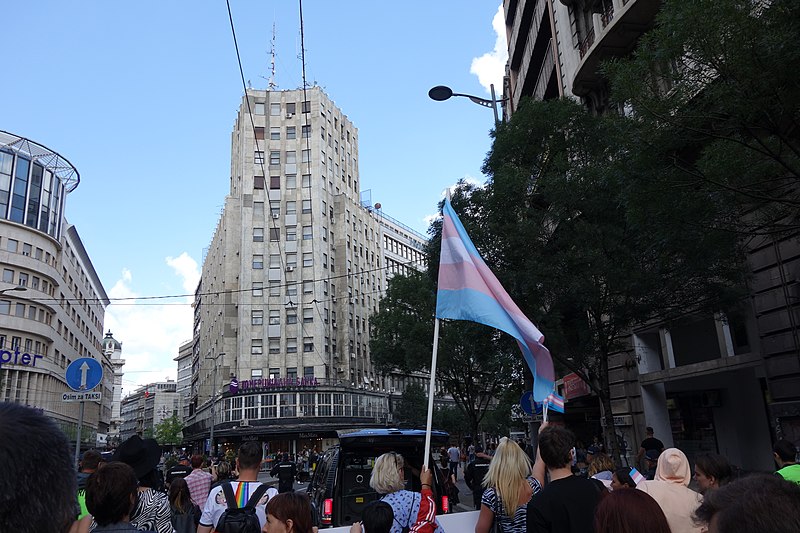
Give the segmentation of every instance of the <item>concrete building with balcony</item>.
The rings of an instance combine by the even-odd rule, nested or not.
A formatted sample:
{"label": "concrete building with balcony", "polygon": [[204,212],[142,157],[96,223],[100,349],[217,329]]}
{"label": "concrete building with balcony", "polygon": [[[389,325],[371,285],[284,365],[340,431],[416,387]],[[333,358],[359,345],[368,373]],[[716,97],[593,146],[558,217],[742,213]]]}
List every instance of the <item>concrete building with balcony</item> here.
{"label": "concrete building with balcony", "polygon": [[[797,272],[800,267],[800,245],[796,234],[779,239],[759,238],[751,241],[747,263],[753,274],[748,297],[738,308],[719,316],[687,316],[672,325],[654,323],[631,332],[629,347],[612,358],[610,374],[617,435],[629,445],[629,456],[635,454],[647,424],[667,446],[678,446],[691,457],[701,452],[718,452],[745,469],[772,469],[771,441],[781,435],[800,445],[800,345],[797,312]],[[661,3],[654,0],[504,0],[509,52],[504,96],[508,97],[505,116],[512,116],[522,97],[544,99],[562,96],[579,100],[593,113],[618,112],[609,106],[609,87],[599,68],[602,60],[631,54],[639,38],[652,26]],[[599,416],[586,387],[574,387],[572,416],[581,416],[594,433],[600,429]]]}
{"label": "concrete building with balcony", "polygon": [[208,449],[211,423],[215,428],[215,441],[224,447],[248,438],[265,441],[274,452],[322,446],[339,428],[387,425],[391,385],[373,369],[369,352],[369,316],[376,311],[389,274],[422,264],[424,237],[390,218],[361,198],[357,128],[318,86],[304,90],[267,91],[249,90],[237,114],[232,136],[230,189],[217,227],[204,258],[200,284],[196,292],[191,391],[186,439]]}
{"label": "concrete building with balcony", "polygon": [[153,437],[156,426],[166,419],[176,415],[180,416],[180,411],[181,400],[177,391],[177,382],[170,380],[163,382],[156,382],[138,387],[134,392],[123,398],[121,406],[122,422],[120,430],[120,437],[123,442],[135,434],[143,438]]}
{"label": "concrete building with balcony", "polygon": [[110,362],[112,367],[111,398],[111,418],[107,438],[107,445],[112,448],[121,442],[120,434],[120,430],[123,420],[121,414],[122,386],[122,379],[124,375],[122,371],[125,361],[122,357],[122,344],[114,338],[112,333],[108,330],[102,342],[103,352]]}
{"label": "concrete building with balcony", "polygon": [[177,386],[176,390],[181,402],[179,413],[179,417],[182,422],[189,418],[189,408],[191,397],[193,352],[194,342],[189,340],[179,346],[178,352],[178,356],[174,359],[177,364]]}
{"label": "concrete building with balcony", "polygon": [[79,415],[79,403],[62,402],[62,394],[71,391],[65,380],[66,367],[75,359],[89,357],[99,361],[104,371],[104,379],[94,391],[102,393],[102,400],[86,402],[81,447],[103,446],[111,426],[114,383],[114,365],[102,348],[104,312],[109,300],[75,226],[69,224],[65,218],[66,196],[75,190],[80,180],[78,171],[60,154],[34,141],[6,132],[0,132],[0,302],[0,401],[16,402],[40,409],[56,421],[66,434],[74,439]]}

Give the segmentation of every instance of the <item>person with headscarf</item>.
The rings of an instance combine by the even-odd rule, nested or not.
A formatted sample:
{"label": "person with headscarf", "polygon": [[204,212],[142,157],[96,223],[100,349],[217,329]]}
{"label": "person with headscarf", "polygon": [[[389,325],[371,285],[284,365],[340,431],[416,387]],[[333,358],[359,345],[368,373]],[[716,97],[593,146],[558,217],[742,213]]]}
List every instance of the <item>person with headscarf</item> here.
{"label": "person with headscarf", "polygon": [[668,448],[659,457],[654,480],[648,480],[639,484],[636,488],[649,494],[659,505],[667,518],[671,531],[684,533],[695,532],[699,533],[704,529],[693,521],[693,514],[703,501],[702,495],[688,488],[692,475],[688,459],[682,451],[676,448]]}

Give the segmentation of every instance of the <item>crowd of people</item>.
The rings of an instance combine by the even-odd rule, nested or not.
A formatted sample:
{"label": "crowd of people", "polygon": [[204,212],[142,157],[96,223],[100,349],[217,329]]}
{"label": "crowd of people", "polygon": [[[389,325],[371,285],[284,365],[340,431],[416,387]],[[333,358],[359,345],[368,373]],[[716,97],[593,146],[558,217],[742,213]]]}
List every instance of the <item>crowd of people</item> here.
{"label": "crowd of people", "polygon": [[[544,423],[540,429],[534,460],[515,440],[500,438],[491,456],[477,443],[467,454],[444,454],[439,479],[455,481],[460,464],[464,464],[463,476],[473,490],[473,502],[479,510],[475,533],[586,532],[604,533],[761,532],[800,532],[800,468],[793,443],[780,439],[774,447],[775,473],[740,474],[720,454],[701,455],[691,465],[686,455],[678,448],[667,448],[650,433],[639,451],[643,463],[656,462],[651,473],[628,468],[617,469],[599,445],[591,447],[586,478],[577,467],[576,438],[568,428]],[[186,457],[163,476],[159,467],[162,451],[155,441],[134,436],[121,443],[108,463],[93,449],[84,454],[77,474],[66,438],[52,420],[35,410],[11,403],[0,403],[0,434],[16,436],[0,440],[0,524],[3,530],[19,532],[66,533],[145,531],[168,533],[227,531],[262,531],[268,533],[311,533],[317,530],[317,517],[305,492],[281,491],[257,481],[264,458],[260,443],[248,440],[240,446],[233,464],[209,469],[200,455]],[[424,466],[418,471],[420,492],[407,491],[405,458],[391,451],[376,458],[369,483],[380,497],[364,507],[361,520],[350,527],[351,533],[444,533],[436,515],[434,472]]]}

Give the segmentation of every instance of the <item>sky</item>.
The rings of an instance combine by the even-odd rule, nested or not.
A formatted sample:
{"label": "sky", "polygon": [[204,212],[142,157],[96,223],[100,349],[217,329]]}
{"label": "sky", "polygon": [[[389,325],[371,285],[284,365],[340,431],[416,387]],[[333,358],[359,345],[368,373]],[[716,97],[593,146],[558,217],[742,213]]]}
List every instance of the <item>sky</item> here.
{"label": "sky", "polygon": [[[69,160],[80,174],[80,186],[67,196],[65,214],[78,231],[111,303],[106,309],[105,327],[123,345],[124,395],[142,384],[175,378],[178,346],[192,337],[191,297],[199,280],[204,248],[208,247],[229,189],[231,131],[244,92],[225,1],[142,1],[134,2],[33,0],[6,4],[0,46],[4,50],[0,88],[0,129],[41,143]],[[366,0],[306,0],[302,2],[307,83],[321,86],[359,130],[360,184],[384,212],[424,234],[445,189],[461,179],[484,182],[480,168],[491,145],[492,111],[461,97],[438,103],[426,95],[431,86],[448,85],[456,92],[489,98],[489,83],[494,83],[499,94],[507,55],[501,4],[496,0],[410,0],[401,3]],[[281,90],[303,87],[299,4],[298,0],[229,0],[246,83],[256,89],[265,89],[271,77]],[[275,74],[271,72],[273,26],[275,31]]]}

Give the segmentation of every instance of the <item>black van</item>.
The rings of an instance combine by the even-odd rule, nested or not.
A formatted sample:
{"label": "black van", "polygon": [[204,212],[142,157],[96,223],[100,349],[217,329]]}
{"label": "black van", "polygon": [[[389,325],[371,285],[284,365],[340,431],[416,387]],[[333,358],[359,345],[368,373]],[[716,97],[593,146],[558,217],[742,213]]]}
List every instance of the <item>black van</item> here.
{"label": "black van", "polygon": [[[399,453],[405,460],[406,490],[419,492],[421,488],[417,472],[422,468],[426,432],[422,430],[381,429],[365,429],[352,432],[339,432],[339,444],[331,447],[322,454],[307,490],[320,527],[331,527],[348,526],[361,519],[361,512],[364,506],[380,497],[369,485],[372,468],[378,456],[391,451]],[[442,476],[433,459],[429,457],[429,467],[433,473],[433,490],[438,514],[450,512],[449,500],[442,489]],[[431,435],[431,450],[447,445],[449,434],[440,431],[433,431]]]}

